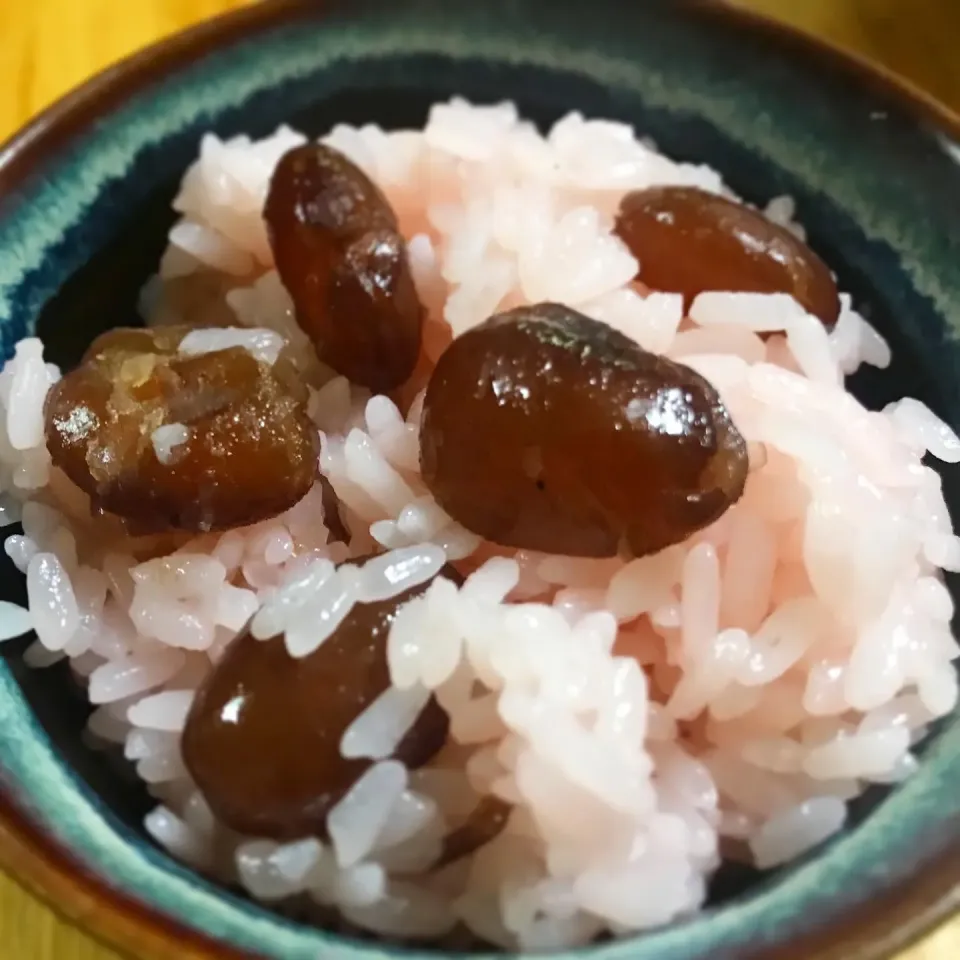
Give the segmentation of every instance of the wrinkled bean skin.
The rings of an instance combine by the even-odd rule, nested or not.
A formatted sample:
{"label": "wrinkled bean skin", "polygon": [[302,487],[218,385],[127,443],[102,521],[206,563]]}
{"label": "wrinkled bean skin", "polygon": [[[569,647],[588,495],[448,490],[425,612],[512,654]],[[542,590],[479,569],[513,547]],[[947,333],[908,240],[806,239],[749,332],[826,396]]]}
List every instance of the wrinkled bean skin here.
{"label": "wrinkled bean skin", "polygon": [[757,211],[717,195],[688,187],[659,187],[629,193],[622,201],[615,230],[640,263],[639,280],[652,289],[683,294],[688,309],[698,294],[709,291],[773,293],[789,293],[811,314],[819,318],[828,329],[834,326],[839,316],[840,304],[837,287],[828,267],[808,246],[784,227],[776,224]]}
{"label": "wrinkled bean skin", "polygon": [[[373,762],[362,759],[345,760],[340,754],[340,741],[348,725],[390,685],[385,644],[398,607],[427,589],[424,584],[387,601],[356,605],[333,635],[312,654],[299,660],[288,655],[282,636],[262,642],[247,634],[235,641],[201,687],[192,706],[182,738],[183,761],[216,816],[228,826],[247,835],[284,840],[326,835],[326,814]],[[429,761],[443,747],[448,729],[448,717],[432,699],[397,749],[395,756],[413,770]],[[441,575],[462,582],[454,570],[444,567]]]}
{"label": "wrinkled bean skin", "polygon": [[[259,362],[241,347],[195,356],[178,355],[178,345],[190,327],[165,327],[150,330],[116,329],[101,336],[90,346],[80,365],[52,388],[45,406],[45,432],[53,463],[90,497],[95,508],[124,518],[137,533],[176,531],[200,532],[225,529],[271,518],[290,508],[310,490],[317,472],[319,437],[306,412],[307,392],[282,354],[273,367]],[[169,463],[158,460],[151,438],[158,426],[181,423],[190,429],[189,439],[173,448]]]}
{"label": "wrinkled bean skin", "polygon": [[389,391],[407,380],[415,368],[420,349],[424,312],[414,285],[404,240],[399,232],[396,217],[385,197],[366,175],[339,152],[321,144],[309,144],[290,151],[281,160],[273,176],[264,213],[279,275],[295,303],[297,321],[314,343],[321,360],[352,381],[379,393]]}
{"label": "wrinkled bean skin", "polygon": [[651,554],[678,542],[719,518],[742,494],[748,469],[746,446],[713,387],[692,369],[652,354],[612,328],[559,305],[543,304],[503,313],[458,337],[441,357],[427,387],[421,427],[421,468],[424,480],[440,505],[466,528],[502,546],[584,557],[606,557],[616,555],[624,540],[635,557]]}

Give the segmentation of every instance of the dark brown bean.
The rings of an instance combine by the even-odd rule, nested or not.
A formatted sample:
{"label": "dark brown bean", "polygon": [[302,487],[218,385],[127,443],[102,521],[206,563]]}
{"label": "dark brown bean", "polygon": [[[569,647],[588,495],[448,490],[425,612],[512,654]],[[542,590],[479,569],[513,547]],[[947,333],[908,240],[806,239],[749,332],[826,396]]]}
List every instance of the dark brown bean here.
{"label": "dark brown bean", "polygon": [[648,352],[614,329],[557,304],[540,304],[499,315],[458,337],[441,357],[427,387],[421,430],[421,471],[438,504],[468,529],[500,545],[575,556],[602,557],[615,555],[624,540],[635,556],[650,554],[678,542],[720,517],[741,496],[748,469],[746,446],[714,388],[694,370]]}
{"label": "dark brown bean", "polygon": [[[45,432],[53,463],[91,497],[94,507],[129,520],[139,532],[185,531],[198,532],[249,524],[278,515],[299,501],[311,488],[317,472],[318,432],[306,414],[306,391],[282,355],[273,366],[256,360],[245,348],[235,348],[194,356],[178,354],[178,346],[190,327],[165,327],[151,330],[119,329],[104,334],[92,344],[80,365],[52,388],[45,407]],[[167,463],[159,460],[151,438],[158,427],[180,423],[189,430],[188,440],[173,447]]]}
{"label": "dark brown bean", "polygon": [[441,856],[434,869],[440,869],[449,864],[468,856],[497,837],[505,827],[512,810],[510,805],[496,796],[489,795],[484,797],[463,823],[444,838]]}
{"label": "dark brown bean", "polygon": [[830,329],[839,318],[840,304],[837,286],[827,266],[809,247],[784,227],[776,224],[757,211],[723,197],[694,188],[680,187],[659,187],[629,193],[622,201],[615,230],[640,263],[639,280],[652,289],[684,294],[687,309],[699,293],[710,291],[774,293],[788,293]]}
{"label": "dark brown bean", "polygon": [[[400,606],[426,589],[424,584],[387,601],[356,605],[329,639],[309,656],[295,660],[287,651],[282,637],[260,642],[248,634],[238,639],[210,674],[195,698],[182,738],[183,757],[187,767],[214,813],[223,823],[245,834],[283,840],[326,835],[326,814],[372,764],[370,760],[342,758],[339,747],[345,730],[390,684],[385,650],[390,627]],[[395,757],[412,769],[427,763],[444,745],[448,728],[447,716],[432,699],[396,750]],[[447,566],[441,574],[461,583],[456,572]]]}
{"label": "dark brown bean", "polygon": [[336,150],[315,142],[292,150],[282,158],[274,174],[264,212],[279,274],[293,299],[299,324],[313,341],[321,359],[347,378],[376,392],[385,392],[402,384],[414,370],[420,350],[423,313],[410,270],[404,239],[399,233],[396,217],[385,197],[361,170]]}

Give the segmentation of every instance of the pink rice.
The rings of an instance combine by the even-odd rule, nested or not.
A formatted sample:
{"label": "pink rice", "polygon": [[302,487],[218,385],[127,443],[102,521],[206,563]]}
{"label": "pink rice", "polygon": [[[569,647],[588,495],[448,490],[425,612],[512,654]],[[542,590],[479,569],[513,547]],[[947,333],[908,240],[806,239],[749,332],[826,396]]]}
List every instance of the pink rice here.
{"label": "pink rice", "polygon": [[[936,474],[922,459],[960,460],[958,437],[915,399],[871,413],[843,388],[843,379],[864,362],[885,367],[890,350],[844,296],[841,320],[831,334],[788,297],[720,293],[701,296],[684,318],[681,299],[634,283],[639,265],[611,232],[611,216],[625,191],[661,183],[726,190],[709,168],[675,163],[639,141],[628,126],[569,115],[543,137],[507,104],[480,108],[456,101],[434,107],[424,132],[337,127],[326,138],[378,182],[399,214],[422,298],[430,311],[420,372],[403,410],[330,374],[310,351],[275,271],[260,214],[271,171],[283,152],[306,139],[285,127],[263,142],[207,136],[174,204],[180,215],[158,275],[144,292],[144,309],[152,323],[233,314],[236,330],[197,330],[183,348],[196,353],[239,342],[270,362],[283,338],[297,344],[322,445],[321,469],[338,496],[351,542],[334,542],[325,523],[320,485],[287,514],[255,526],[176,542],[128,538],[114,520],[91,520],[84,498],[52,468],[43,440],[42,401],[58,375],[35,338],[23,341],[0,375],[0,516],[25,528],[5,548],[27,579],[29,611],[0,603],[0,640],[36,630],[27,661],[40,668],[66,656],[95,706],[88,731],[99,744],[119,743],[158,803],[145,826],[172,855],[271,904],[304,894],[363,929],[392,939],[440,939],[460,924],[503,949],[554,950],[662,924],[701,908],[721,851],[768,869],[817,845],[844,826],[847,802],[875,783],[897,783],[916,769],[913,746],[958,700],[951,603],[940,571],[960,569],[960,553]],[[714,526],[660,555],[631,561],[574,559],[500,550],[458,526],[433,502],[418,473],[419,388],[446,342],[497,310],[540,299],[564,302],[699,370],[717,386],[750,446],[752,470],[744,498]],[[282,845],[231,833],[216,822],[183,768],[178,739],[195,690],[233,638],[249,621],[258,638],[284,632],[290,652],[301,657],[318,648],[354,604],[383,599],[431,578],[448,559],[471,575],[460,590],[442,578],[402,611],[388,639],[392,686],[346,731],[343,754],[377,761],[329,816],[329,838]],[[487,792],[515,806],[504,833],[463,862],[433,871],[444,834],[459,825]],[[412,772],[388,757],[433,690],[451,719],[451,743],[428,768]],[[161,460],[190,435],[182,424],[168,424],[152,437]],[[392,552],[362,569],[335,565],[378,544]],[[766,213],[801,233],[788,198],[776,198]]]}

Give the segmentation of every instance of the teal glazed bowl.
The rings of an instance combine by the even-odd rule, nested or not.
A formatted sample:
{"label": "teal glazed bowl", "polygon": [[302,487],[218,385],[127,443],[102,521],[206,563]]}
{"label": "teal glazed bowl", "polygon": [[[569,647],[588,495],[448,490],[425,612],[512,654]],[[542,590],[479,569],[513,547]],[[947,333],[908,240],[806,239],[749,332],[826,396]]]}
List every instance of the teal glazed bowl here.
{"label": "teal glazed bowl", "polygon": [[[350,0],[303,0],[260,5],[175,38],[107,72],[53,108],[0,151],[0,347],[8,356],[17,340],[35,329],[50,345],[53,361],[68,365],[102,328],[134,323],[137,292],[158,261],[172,217],[169,202],[203,132],[266,134],[285,121],[316,135],[337,122],[422,125],[429,103],[458,94],[479,102],[511,98],[534,120],[546,124],[572,109],[631,122],[673,156],[712,164],[739,194],[756,203],[791,193],[814,243],[895,349],[893,368],[856,379],[855,392],[872,407],[904,394],[917,395],[955,426],[960,420],[960,124],[922,96],[823,46],[722,4],[559,0]],[[140,956],[296,960],[437,957],[436,951],[403,950],[301,926],[198,878],[155,849],[139,826],[148,800],[126,772],[86,749],[80,737],[86,708],[64,670],[28,671],[21,663],[26,638],[3,645],[0,663],[0,858],[68,915]],[[764,876],[729,867],[719,872],[704,913],[629,941],[604,943],[568,954],[578,960],[851,960],[891,956],[960,906],[960,717],[943,722],[925,745],[920,772],[898,790],[870,793],[856,803],[844,834],[789,868]],[[7,564],[0,569],[0,597],[23,602],[23,579]],[[943,475],[951,509],[960,504],[960,474],[949,467]]]}

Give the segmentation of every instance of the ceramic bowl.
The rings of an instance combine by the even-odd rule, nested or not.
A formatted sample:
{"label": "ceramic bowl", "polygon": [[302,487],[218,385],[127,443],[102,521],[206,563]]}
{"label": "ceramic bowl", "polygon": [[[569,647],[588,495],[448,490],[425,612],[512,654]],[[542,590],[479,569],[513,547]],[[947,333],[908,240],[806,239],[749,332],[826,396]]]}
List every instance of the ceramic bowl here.
{"label": "ceramic bowl", "polygon": [[[53,108],[0,151],[0,346],[6,354],[27,331],[39,330],[59,363],[69,363],[100,328],[134,322],[137,291],[158,260],[172,217],[169,202],[202,132],[266,134],[285,120],[317,135],[336,122],[420,125],[430,103],[457,93],[478,101],[515,99],[524,113],[544,124],[572,109],[631,122],[673,156],[710,163],[751,202],[791,193],[815,244],[896,350],[892,370],[858,379],[855,390],[872,406],[908,392],[923,398],[953,424],[960,423],[960,208],[959,125],[922,96],[822,46],[746,14],[716,4],[554,0],[359,0],[259,5],[173,39],[111,70]],[[148,800],[128,775],[85,747],[80,737],[86,708],[64,669],[28,671],[19,658],[26,641],[4,644],[0,666],[0,850],[7,865],[65,913],[140,956],[368,960],[419,953],[343,939],[278,917],[185,871],[150,844],[139,826]],[[770,876],[725,867],[713,884],[709,908],[700,915],[631,941],[602,944],[570,955],[587,960],[718,960],[877,957],[893,952],[945,917],[960,895],[960,719],[944,722],[925,746],[920,773],[889,795],[876,791],[855,804],[849,830],[821,850]],[[0,596],[23,601],[23,579],[8,566],[0,570]],[[952,504],[960,491],[957,472],[947,470],[944,482]]]}

